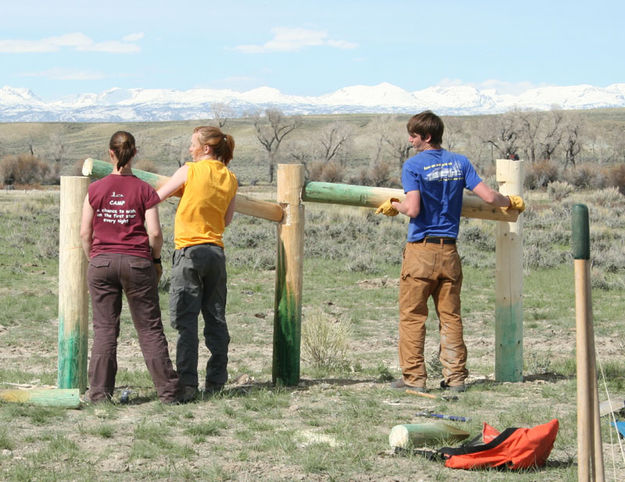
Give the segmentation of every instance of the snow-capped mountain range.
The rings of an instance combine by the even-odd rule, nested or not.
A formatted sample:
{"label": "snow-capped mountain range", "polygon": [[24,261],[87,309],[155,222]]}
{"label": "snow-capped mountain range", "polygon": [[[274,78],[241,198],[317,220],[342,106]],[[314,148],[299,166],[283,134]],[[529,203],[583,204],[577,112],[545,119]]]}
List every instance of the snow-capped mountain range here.
{"label": "snow-capped mountain range", "polygon": [[343,88],[331,93],[315,97],[287,95],[267,86],[243,92],[225,89],[192,89],[184,91],[159,89],[128,89],[114,88],[98,94],[88,93],[49,102],[43,101],[27,88],[0,87],[0,122],[66,121],[71,122],[149,121],[186,120],[214,117],[213,109],[227,107],[229,117],[243,116],[269,107],[280,109],[286,114],[395,113],[416,113],[426,108],[443,115],[496,114],[514,109],[529,110],[548,110],[556,106],[562,109],[582,109],[616,107],[625,107],[625,83],[616,83],[603,88],[590,85],[581,85],[561,87],[554,86],[533,88],[516,95],[498,93],[495,89],[479,89],[468,86],[439,86],[411,92],[388,83],[383,83],[373,86],[360,85]]}

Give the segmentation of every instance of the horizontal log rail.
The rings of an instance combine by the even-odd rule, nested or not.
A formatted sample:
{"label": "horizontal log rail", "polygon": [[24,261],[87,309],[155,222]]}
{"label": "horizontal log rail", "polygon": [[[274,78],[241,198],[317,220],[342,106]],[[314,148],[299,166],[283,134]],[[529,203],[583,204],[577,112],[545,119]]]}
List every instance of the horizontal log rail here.
{"label": "horizontal log rail", "polygon": [[[277,203],[250,198],[241,194],[237,194],[235,198],[235,211],[241,214],[257,217],[276,222],[280,222],[283,217],[283,210],[281,205]],[[97,179],[103,178],[112,172],[112,166],[109,162],[88,158],[83,162],[82,175]],[[169,177],[133,168],[132,171],[135,176],[141,179],[157,189],[168,181]]]}
{"label": "horizontal log rail", "polygon": [[[339,204],[375,208],[391,197],[402,200],[406,197],[402,189],[397,189],[343,184],[320,182],[307,182],[304,187],[302,195],[302,201]],[[466,217],[509,222],[516,222],[519,213],[515,210],[508,211],[504,208],[495,207],[485,202],[473,194],[464,194],[461,215]]]}

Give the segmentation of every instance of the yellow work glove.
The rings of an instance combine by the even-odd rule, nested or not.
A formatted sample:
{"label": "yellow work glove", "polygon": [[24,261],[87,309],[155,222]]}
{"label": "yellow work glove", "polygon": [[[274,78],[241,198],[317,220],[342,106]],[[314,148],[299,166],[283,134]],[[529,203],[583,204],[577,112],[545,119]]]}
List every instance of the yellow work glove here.
{"label": "yellow work glove", "polygon": [[511,209],[517,210],[522,213],[525,209],[525,204],[523,200],[520,196],[513,195],[509,195],[511,196],[508,196],[510,200],[510,206],[506,209],[510,210]]}
{"label": "yellow work glove", "polygon": [[395,216],[399,214],[399,212],[396,208],[392,206],[392,202],[399,202],[399,199],[395,198],[391,198],[382,204],[376,209],[375,214],[383,214],[387,216]]}

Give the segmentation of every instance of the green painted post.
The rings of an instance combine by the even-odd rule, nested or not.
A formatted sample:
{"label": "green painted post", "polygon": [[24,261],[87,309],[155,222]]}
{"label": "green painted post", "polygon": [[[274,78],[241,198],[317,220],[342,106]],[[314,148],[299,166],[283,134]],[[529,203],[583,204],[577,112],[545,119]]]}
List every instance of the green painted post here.
{"label": "green painted post", "polygon": [[[523,270],[522,223],[519,219],[515,222],[498,222],[496,228],[496,259],[495,280],[496,300],[495,313],[495,377],[497,381],[517,382],[523,380],[523,326],[522,293]],[[522,195],[523,177],[523,161],[504,160],[498,159],[497,164],[496,178],[500,186],[500,192],[505,195]]]}
{"label": "green painted post", "polygon": [[572,211],[572,248],[574,260],[576,312],[576,346],[577,384],[578,480],[605,480],[604,470],[597,377],[592,308],[590,267],[590,241],[588,208],[582,204],[575,204]]}
{"label": "green painted post", "polygon": [[61,176],[60,201],[59,261],[58,357],[58,388],[64,389],[79,388],[82,394],[86,389],[87,381],[88,304],[88,297],[86,276],[87,260],[83,252],[80,234],[82,207],[89,183],[89,178],[74,176]]}
{"label": "green painted post", "polygon": [[300,373],[300,357],[301,327],[304,241],[304,207],[300,200],[304,179],[303,165],[286,165],[280,164],[278,168],[277,183],[277,200],[284,208],[284,218],[278,225],[278,241],[274,317],[273,362],[272,375],[273,383],[279,385],[294,386],[299,383]]}
{"label": "green painted post", "polygon": [[589,221],[588,207],[583,204],[574,204],[572,212],[572,249],[574,259],[585,260],[590,260]]}

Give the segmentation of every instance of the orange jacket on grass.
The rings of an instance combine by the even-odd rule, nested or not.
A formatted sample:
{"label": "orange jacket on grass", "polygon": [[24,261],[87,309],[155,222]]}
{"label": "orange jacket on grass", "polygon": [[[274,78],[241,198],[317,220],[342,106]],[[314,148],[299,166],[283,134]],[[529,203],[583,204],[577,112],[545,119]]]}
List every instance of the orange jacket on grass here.
{"label": "orange jacket on grass", "polygon": [[458,448],[446,447],[439,450],[445,459],[445,465],[450,468],[471,469],[494,467],[513,469],[524,469],[544,466],[551,451],[557,435],[559,424],[556,418],[547,423],[530,428],[509,428],[500,433],[488,424],[484,423],[482,434],[483,443],[476,445],[469,444]]}

